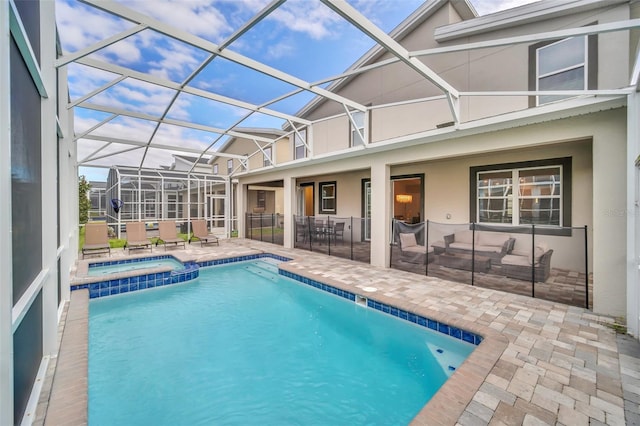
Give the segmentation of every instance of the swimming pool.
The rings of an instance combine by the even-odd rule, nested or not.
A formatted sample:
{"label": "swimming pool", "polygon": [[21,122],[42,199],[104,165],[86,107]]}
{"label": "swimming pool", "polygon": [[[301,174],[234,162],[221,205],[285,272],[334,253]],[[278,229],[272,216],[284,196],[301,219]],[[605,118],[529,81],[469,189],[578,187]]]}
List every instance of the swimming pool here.
{"label": "swimming pool", "polygon": [[170,266],[174,270],[180,270],[184,269],[184,264],[172,256],[165,255],[167,256],[159,256],[143,258],[126,259],[114,261],[98,262],[91,263],[88,265],[87,276],[100,276],[123,272],[131,271],[141,269],[152,268],[164,266]]}
{"label": "swimming pool", "polygon": [[256,261],[203,269],[199,278],[187,284],[92,300],[90,304],[89,341],[89,424],[407,424],[420,409],[471,352],[475,346],[363,307],[352,302],[300,284],[276,274],[271,265]]}

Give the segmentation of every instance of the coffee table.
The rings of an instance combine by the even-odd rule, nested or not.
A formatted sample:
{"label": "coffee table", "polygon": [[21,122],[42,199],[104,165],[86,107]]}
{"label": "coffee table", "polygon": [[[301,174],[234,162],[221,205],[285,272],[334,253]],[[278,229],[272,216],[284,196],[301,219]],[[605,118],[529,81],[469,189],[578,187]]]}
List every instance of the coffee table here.
{"label": "coffee table", "polygon": [[[472,254],[444,253],[438,257],[438,263],[443,266],[456,269],[460,269],[470,271],[472,270]],[[484,256],[476,255],[473,259],[473,270],[476,272],[487,272],[491,267],[491,258]]]}

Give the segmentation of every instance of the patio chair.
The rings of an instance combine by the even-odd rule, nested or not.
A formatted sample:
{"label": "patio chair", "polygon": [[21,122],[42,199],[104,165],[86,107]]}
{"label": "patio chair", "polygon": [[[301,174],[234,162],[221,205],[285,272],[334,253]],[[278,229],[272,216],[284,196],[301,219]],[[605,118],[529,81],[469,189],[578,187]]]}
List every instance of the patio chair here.
{"label": "patio chair", "polygon": [[208,232],[205,220],[193,220],[191,223],[193,236],[189,240],[189,244],[193,238],[197,239],[201,242],[201,246],[208,243],[215,244],[219,246],[219,240],[217,236],[213,235]]}
{"label": "patio chair", "polygon": [[162,242],[166,250],[168,244],[175,244],[176,248],[181,243],[184,249],[186,247],[184,239],[178,237],[177,234],[176,225],[175,221],[161,221],[158,223],[159,227],[159,238],[156,244],[157,246],[159,242]]}
{"label": "patio chair", "polygon": [[337,239],[339,238],[343,244],[344,242],[344,233],[345,223],[343,222],[336,222],[332,229],[332,236],[335,244],[336,242],[337,244]]}
{"label": "patio chair", "polygon": [[107,225],[106,223],[87,223],[85,226],[85,243],[82,249],[82,255],[84,259],[85,254],[95,254],[108,253],[110,257],[110,248]]}
{"label": "patio chair", "polygon": [[428,260],[430,264],[435,258],[432,246],[428,249],[429,256],[427,256],[427,247],[418,244],[414,233],[399,233],[399,244],[401,252],[400,260],[410,263],[425,264]]}
{"label": "patio chair", "polygon": [[145,224],[142,222],[130,222],[126,224],[126,236],[125,249],[129,249],[129,253],[133,249],[142,249],[149,248],[152,253],[152,245],[151,241],[147,238]]}
{"label": "patio chair", "polygon": [[301,239],[303,243],[307,242],[309,235],[309,224],[306,217],[300,216],[295,218],[296,236],[296,243]]}

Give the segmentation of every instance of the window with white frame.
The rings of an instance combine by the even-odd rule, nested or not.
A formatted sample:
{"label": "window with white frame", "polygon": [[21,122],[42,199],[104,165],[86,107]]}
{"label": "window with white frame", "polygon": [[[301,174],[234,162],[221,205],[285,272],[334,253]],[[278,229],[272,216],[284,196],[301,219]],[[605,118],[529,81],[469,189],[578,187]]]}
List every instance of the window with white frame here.
{"label": "window with white frame", "polygon": [[563,164],[545,166],[508,169],[480,171],[476,172],[476,222],[481,223],[489,223],[519,225],[535,224],[533,225],[564,226],[563,221]]}
{"label": "window with white frame", "polygon": [[[351,147],[364,145],[364,138],[363,140],[364,133],[364,129],[365,113],[361,111],[351,112],[353,122],[350,121],[350,145]],[[354,127],[354,123],[357,125]]]}
{"label": "window with white frame", "polygon": [[233,170],[233,159],[228,159],[227,162],[227,174],[230,176]]}
{"label": "window with white frame", "polygon": [[336,214],[336,182],[334,181],[332,182],[323,182],[319,183],[320,195],[320,205],[319,214]]}
{"label": "window with white frame", "polygon": [[298,132],[294,134],[294,159],[299,159],[307,157],[307,152],[305,144],[307,137],[307,132],[306,128],[298,130]]}
{"label": "window with white frame", "polygon": [[213,173],[214,175],[218,175],[219,173],[219,167],[217,163],[213,165]]}
{"label": "window with white frame", "polygon": [[[536,83],[538,91],[563,90],[585,90],[588,86],[588,55],[589,49],[587,36],[583,36],[565,39],[536,48]],[[538,97],[537,103],[539,105],[570,97],[565,95],[546,95]]]}
{"label": "window with white frame", "polygon": [[272,157],[272,147],[270,146],[265,148],[264,147],[263,162],[263,166],[266,167],[271,165]]}

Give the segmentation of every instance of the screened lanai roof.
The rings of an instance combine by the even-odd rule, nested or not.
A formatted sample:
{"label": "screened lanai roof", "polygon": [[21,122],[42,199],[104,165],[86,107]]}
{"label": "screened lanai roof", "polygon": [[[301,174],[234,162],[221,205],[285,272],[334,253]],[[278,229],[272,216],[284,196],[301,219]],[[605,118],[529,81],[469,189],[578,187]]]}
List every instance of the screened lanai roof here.
{"label": "screened lanai roof", "polygon": [[[395,39],[444,4],[446,0],[296,0],[195,1],[179,2],[160,1],[57,0],[57,17],[63,54],[57,61],[57,67],[67,67],[71,106],[75,111],[75,137],[78,143],[78,165],[107,167],[116,164],[143,169],[155,169],[171,164],[173,154],[212,158],[218,156],[243,157],[217,151],[230,138],[245,138],[255,141],[257,151],[274,142],[276,138],[245,131],[254,128],[295,129],[310,124],[303,115],[320,102],[334,103],[346,112],[365,111],[371,107],[331,91],[364,70],[400,63],[422,77],[425,83],[437,87],[448,100],[452,121],[458,122],[458,103],[461,93],[427,66],[420,58],[435,54],[544,40],[567,36],[638,27],[637,19],[605,27],[597,25],[584,28],[412,52]],[[459,0],[451,2],[462,18],[469,19],[477,15],[471,2]],[[576,0],[559,0],[555,7],[575,7]],[[391,55],[389,59],[379,60],[384,53]],[[471,1],[480,7],[484,0]]]}

